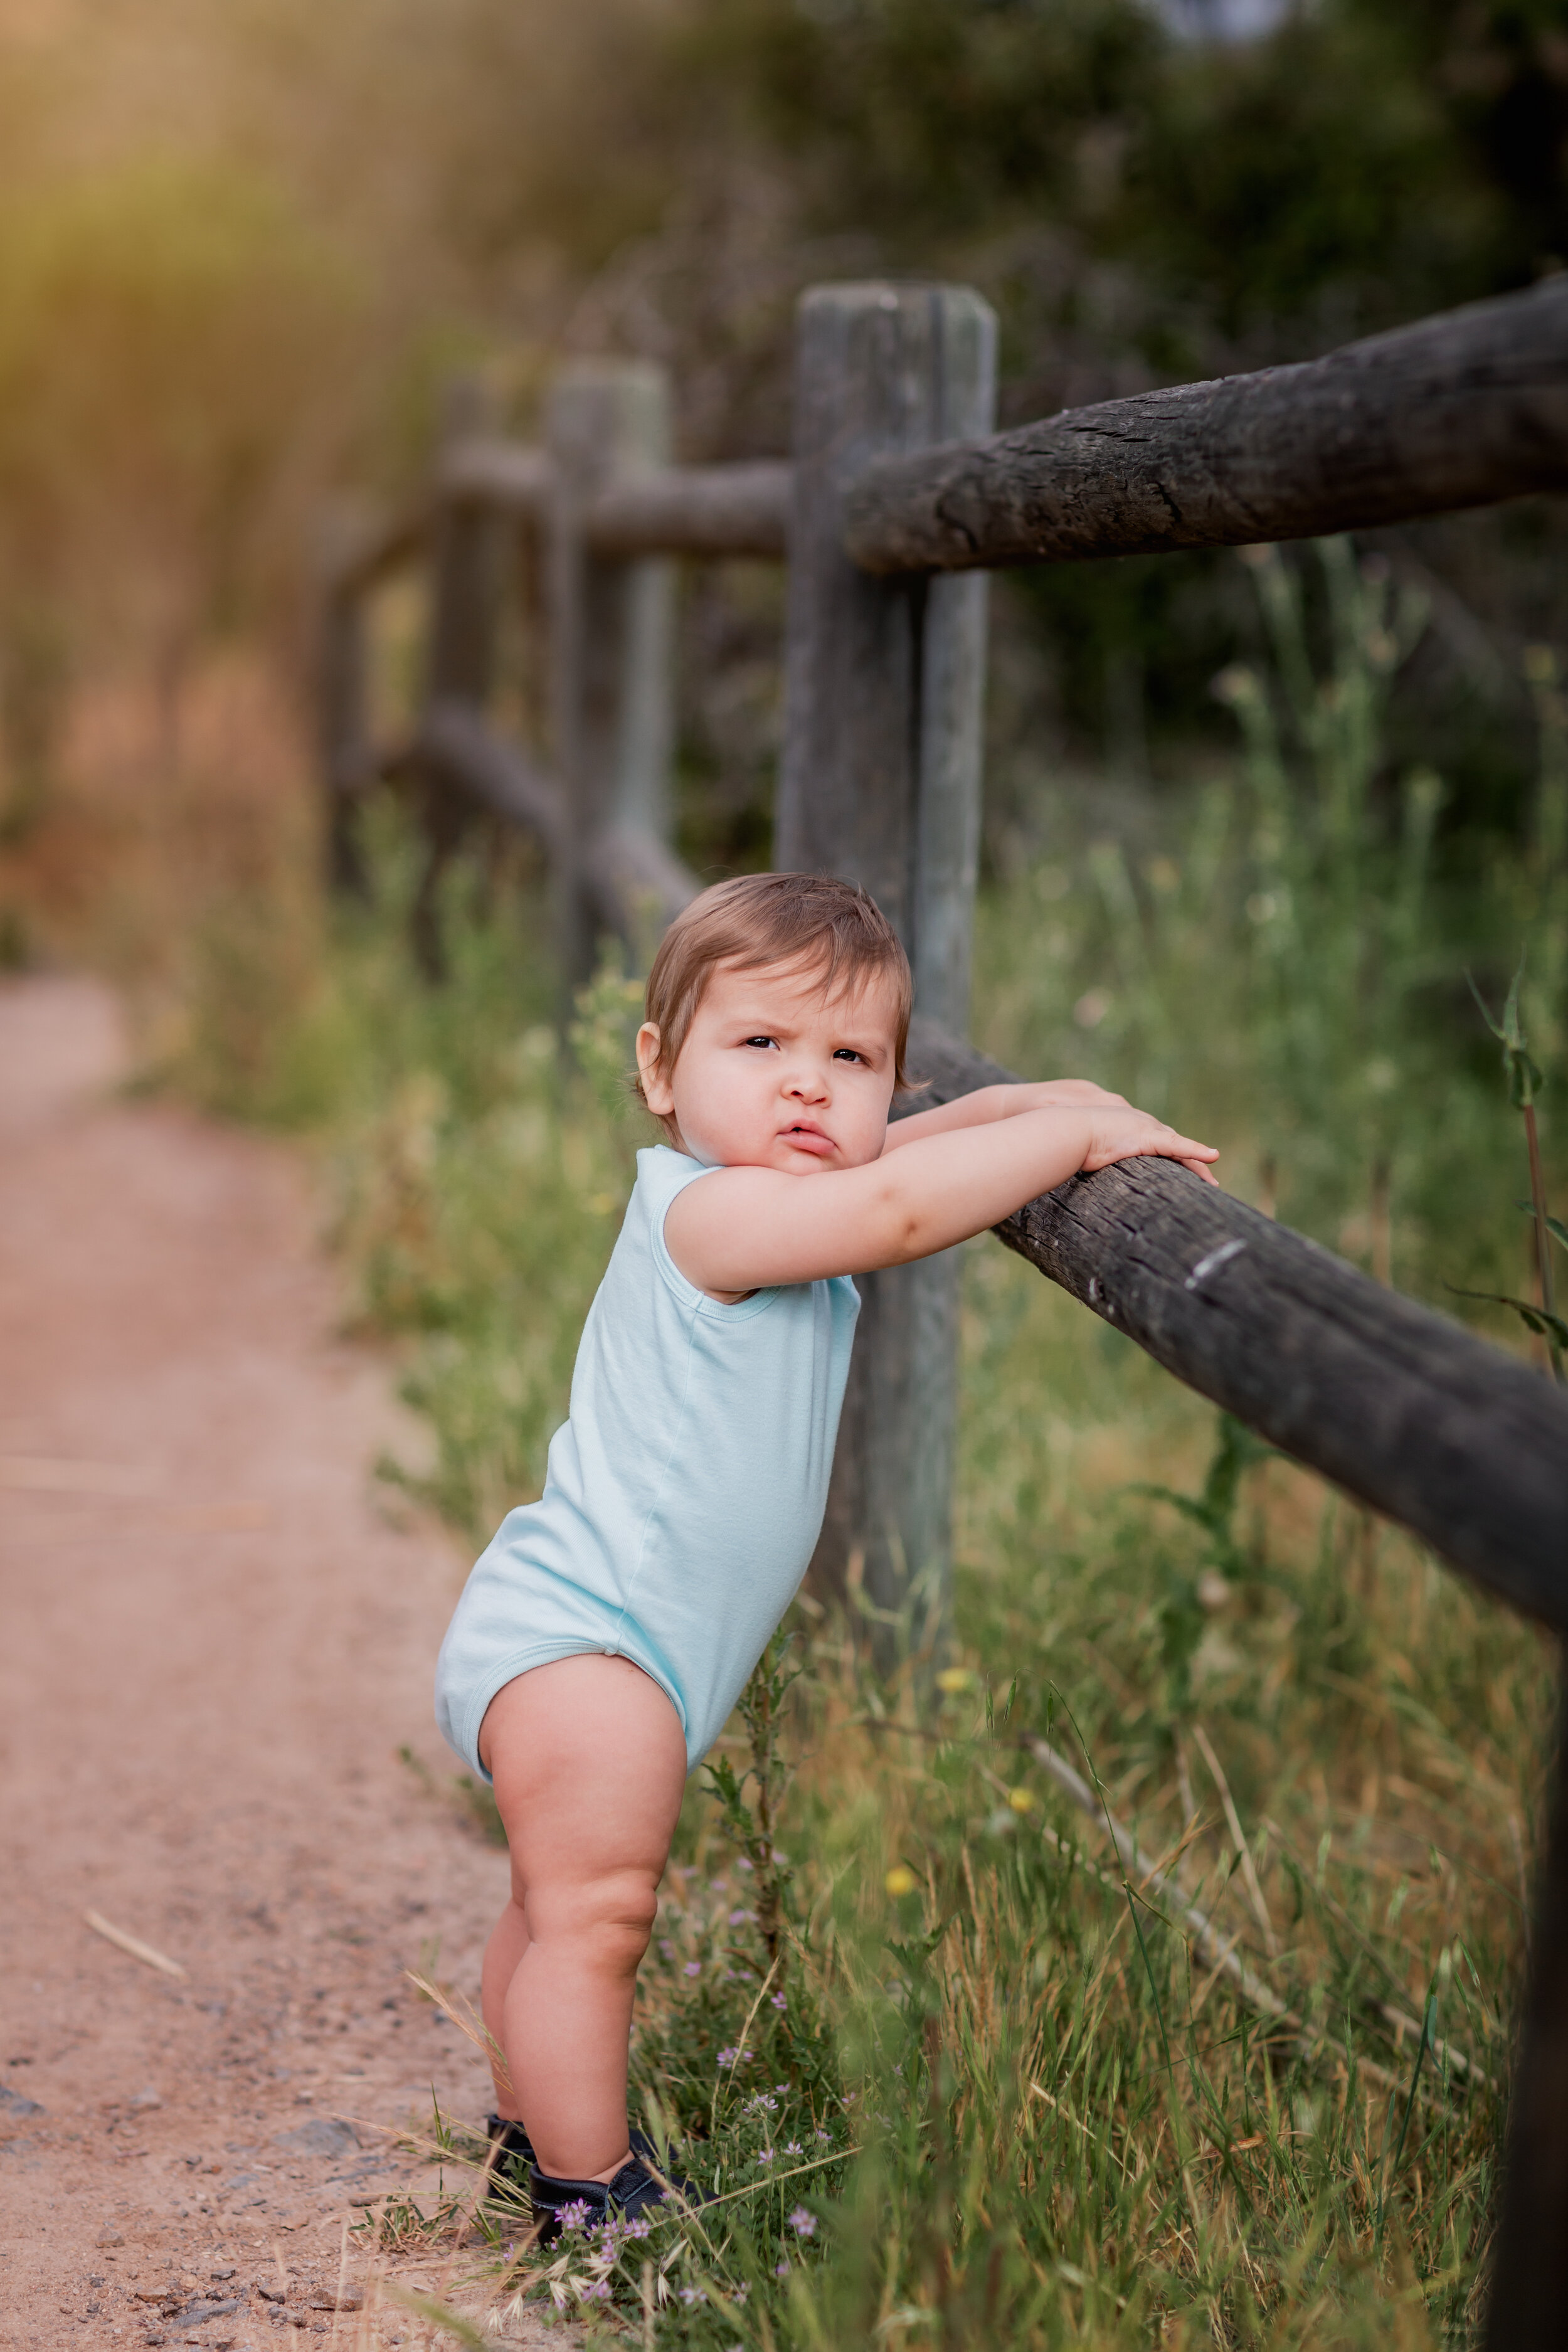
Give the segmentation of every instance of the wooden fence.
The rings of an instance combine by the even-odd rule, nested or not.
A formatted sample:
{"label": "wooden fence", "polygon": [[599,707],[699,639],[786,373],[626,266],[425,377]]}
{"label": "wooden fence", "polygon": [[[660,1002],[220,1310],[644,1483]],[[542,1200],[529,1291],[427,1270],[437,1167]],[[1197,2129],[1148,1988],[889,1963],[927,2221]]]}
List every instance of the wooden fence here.
{"label": "wooden fence", "polygon": [[[798,312],[792,460],[689,468],[671,465],[668,388],[656,369],[612,362],[567,369],[552,390],[538,449],[500,436],[475,386],[453,394],[428,494],[417,509],[340,541],[324,582],[320,713],[335,880],[360,882],[353,811],[376,780],[397,774],[417,793],[428,847],[414,929],[426,969],[440,970],[437,886],[465,829],[480,813],[528,832],[549,859],[563,974],[585,977],[599,932],[645,945],[698,887],[670,848],[671,559],[788,561],[784,743],[775,808],[775,865],[849,874],[871,889],[907,942],[917,982],[916,1069],[940,1101],[1005,1076],[964,1043],[980,804],[987,571],[1003,565],[1307,537],[1568,488],[1568,278],[1529,291],[1427,320],[1302,365],[1119,400],[994,435],[994,320],[977,294],[956,287],[868,283],[813,289]],[[1166,1161],[1140,1160],[1074,1179],[998,1227],[999,1237],[1205,1396],[1553,1631],[1568,1631],[1568,1402],[1528,1368]],[[871,1604],[920,1638],[945,1607],[956,1356],[957,1253],[868,1277],[816,1577],[833,1588],[857,1561]],[[1493,2352],[1557,2344],[1568,2313],[1568,1783],[1559,1750],[1487,2332]],[[366,723],[365,594],[385,573],[417,558],[431,568],[422,709],[405,741],[375,747]],[[521,547],[539,587],[548,678],[547,765],[491,723],[500,581]]]}

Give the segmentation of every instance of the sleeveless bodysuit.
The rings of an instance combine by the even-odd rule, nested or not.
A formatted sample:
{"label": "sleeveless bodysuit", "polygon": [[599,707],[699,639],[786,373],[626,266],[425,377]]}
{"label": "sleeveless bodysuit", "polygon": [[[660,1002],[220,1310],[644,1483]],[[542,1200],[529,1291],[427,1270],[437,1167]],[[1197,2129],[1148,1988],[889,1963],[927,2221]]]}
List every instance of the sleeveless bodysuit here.
{"label": "sleeveless bodysuit", "polygon": [[637,1180],[607,1269],[585,1322],[573,1376],[569,1417],[552,1440],[541,1500],[510,1512],[471,1572],[442,1646],[437,1672],[437,1718],[448,1743],[481,1779],[478,1738],[487,1706],[504,1684],[535,1665],[592,1652],[627,1657],[660,1684],[680,1717],[691,1769],[713,1742],[804,1575],[820,1530],[859,1298],[847,1276],[758,1291],[736,1306],[714,1302],[679,1273],[664,1244],[664,1216],[679,1192],[713,1171],[667,1146],[639,1150]]}

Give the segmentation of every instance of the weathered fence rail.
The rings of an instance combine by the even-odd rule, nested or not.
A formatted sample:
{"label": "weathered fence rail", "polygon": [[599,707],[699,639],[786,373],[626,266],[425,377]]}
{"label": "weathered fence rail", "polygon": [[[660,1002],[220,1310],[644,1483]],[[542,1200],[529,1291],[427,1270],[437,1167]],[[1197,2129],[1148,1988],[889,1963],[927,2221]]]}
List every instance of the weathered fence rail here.
{"label": "weathered fence rail", "polygon": [[1531,492],[1568,489],[1568,280],[1557,278],[1524,294],[1482,302],[1351,345],[1319,361],[1154,392],[1073,411],[999,436],[870,465],[847,502],[845,544],[854,562],[873,573],[965,570],[1304,538],[1465,509]]}
{"label": "weathered fence rail", "polygon": [[[792,470],[787,462],[770,460],[688,467],[652,466],[622,474],[594,493],[583,510],[580,528],[590,553],[610,559],[660,555],[713,560],[738,557],[780,560],[785,555]],[[505,513],[542,525],[550,520],[553,472],[544,454],[501,442],[476,442],[458,446],[439,467],[437,487],[449,499],[491,505]]]}
{"label": "weathered fence rail", "polygon": [[[1357,1500],[1418,1534],[1433,1550],[1520,1611],[1555,1629],[1568,1625],[1568,1398],[1536,1372],[1444,1317],[1388,1291],[1343,1260],[1166,1160],[1137,1160],[1073,1179],[995,1228],[998,1238],[1192,1387]],[[928,1085],[910,1109],[950,1100],[1012,1074],[922,1024],[911,1037],[910,1066]]]}
{"label": "weathered fence rail", "polygon": [[[474,390],[454,401],[426,494],[406,513],[344,534],[323,580],[320,738],[334,878],[362,885],[353,810],[378,778],[397,777],[417,796],[429,848],[414,927],[426,967],[438,971],[437,883],[468,823],[480,813],[532,835],[553,875],[563,971],[581,978],[599,931],[646,943],[697,887],[671,846],[671,558],[788,560],[784,744],[775,814],[775,863],[848,873],[873,891],[906,940],[917,981],[916,1065],[939,1101],[1005,1076],[964,1044],[978,831],[988,570],[1005,565],[1302,538],[1568,488],[1568,278],[1446,314],[1299,366],[1145,394],[994,434],[994,320],[978,296],[955,287],[874,284],[813,289],[798,316],[793,459],[690,468],[670,464],[668,390],[656,370],[610,362],[568,370],[552,393],[539,448],[507,441]],[[1473,1580],[1558,1632],[1568,1631],[1568,1405],[1521,1363],[1168,1164],[1142,1160],[1073,1180],[996,1229],[1005,1243],[1268,1441],[1416,1534]],[[816,1575],[832,1587],[856,1559],[885,1626],[924,1596],[940,1625],[946,1587],[956,1354],[957,1255],[868,1278]],[[1487,2342],[1494,2352],[1556,2345],[1568,2306],[1568,1785],[1561,1755],[1515,2097]],[[365,598],[393,570],[420,557],[431,564],[429,648],[423,707],[403,742],[376,748],[367,730]],[[489,712],[508,544],[524,546],[542,592],[549,678],[542,747],[506,739]]]}

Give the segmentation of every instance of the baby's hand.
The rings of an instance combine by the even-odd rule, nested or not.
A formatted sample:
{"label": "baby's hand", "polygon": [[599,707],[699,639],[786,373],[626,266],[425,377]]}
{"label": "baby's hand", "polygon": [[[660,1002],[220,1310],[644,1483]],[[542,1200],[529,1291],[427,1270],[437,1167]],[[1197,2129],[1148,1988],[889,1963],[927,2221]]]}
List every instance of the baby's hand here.
{"label": "baby's hand", "polygon": [[1066,1078],[1020,1087],[1017,1091],[1030,1099],[1020,1108],[1129,1108],[1124,1097],[1087,1080]]}
{"label": "baby's hand", "polygon": [[1089,1145],[1080,1166],[1088,1172],[1135,1156],[1163,1156],[1177,1160],[1212,1185],[1216,1181],[1206,1164],[1219,1157],[1217,1150],[1181,1134],[1168,1124],[1131,1107],[1115,1108],[1109,1106],[1093,1121]]}

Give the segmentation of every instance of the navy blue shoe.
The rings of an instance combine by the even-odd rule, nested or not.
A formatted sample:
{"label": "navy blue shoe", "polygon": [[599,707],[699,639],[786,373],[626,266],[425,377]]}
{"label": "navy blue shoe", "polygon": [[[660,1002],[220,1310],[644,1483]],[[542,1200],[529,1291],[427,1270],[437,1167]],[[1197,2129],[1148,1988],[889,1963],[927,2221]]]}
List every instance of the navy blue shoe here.
{"label": "navy blue shoe", "polygon": [[528,2186],[534,2161],[534,2151],[522,2123],[493,2115],[486,2119],[489,2141],[489,2173],[483,2186],[483,2202],[490,2207],[498,2219],[515,2226],[526,2220]]}
{"label": "navy blue shoe", "polygon": [[499,2171],[515,2165],[531,2169],[535,2162],[534,2150],[525,2127],[520,2120],[505,2118],[492,2113],[486,2120],[487,2133],[493,2150],[493,2168]]}
{"label": "navy blue shoe", "polygon": [[[693,2184],[671,2173],[659,2178],[640,2152],[634,2152],[608,2183],[546,2176],[535,2164],[530,2178],[530,2192],[542,2245],[551,2243],[563,2229],[590,2230],[612,2220],[633,2220],[664,2200],[668,2187],[693,2204],[704,2201]],[[654,2153],[644,2134],[634,2135],[651,2161]]]}

